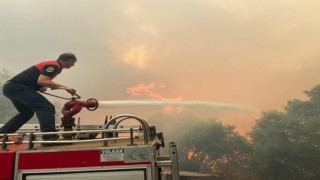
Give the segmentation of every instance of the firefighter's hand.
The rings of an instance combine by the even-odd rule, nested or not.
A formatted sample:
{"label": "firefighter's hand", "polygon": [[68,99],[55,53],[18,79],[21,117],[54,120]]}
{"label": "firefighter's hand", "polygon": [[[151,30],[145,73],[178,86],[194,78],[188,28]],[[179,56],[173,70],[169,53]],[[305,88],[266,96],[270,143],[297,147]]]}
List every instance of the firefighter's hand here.
{"label": "firefighter's hand", "polygon": [[47,87],[42,87],[38,90],[41,92],[43,92],[47,91]]}
{"label": "firefighter's hand", "polygon": [[76,90],[72,88],[66,88],[66,91],[70,93],[72,95],[76,94]]}

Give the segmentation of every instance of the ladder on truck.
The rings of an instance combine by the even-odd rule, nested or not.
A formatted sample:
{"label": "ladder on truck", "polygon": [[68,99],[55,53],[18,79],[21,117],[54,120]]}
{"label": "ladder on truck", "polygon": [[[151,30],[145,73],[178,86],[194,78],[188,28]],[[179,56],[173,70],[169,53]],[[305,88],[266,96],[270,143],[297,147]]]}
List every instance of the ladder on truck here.
{"label": "ladder on truck", "polygon": [[[157,133],[155,126],[149,126],[146,121],[133,115],[124,114],[111,118],[102,125],[77,125],[70,131],[64,131],[57,125],[58,132],[40,132],[39,125],[24,125],[17,133],[7,134],[0,134],[1,141],[0,158],[0,180],[23,180],[56,179],[78,180],[91,179],[100,180],[104,179],[131,180],[169,180],[164,173],[164,169],[168,169],[172,172],[170,180],[180,180],[179,172],[177,148],[176,144],[172,142],[169,143],[169,155],[160,155],[160,148],[165,147],[163,132]],[[40,137],[47,134],[57,134],[60,136],[69,138],[59,141],[42,141]],[[138,125],[124,124],[125,121],[129,122],[136,121]],[[56,146],[44,146],[50,143],[59,144]],[[15,139],[15,141],[10,141],[10,139]]]}

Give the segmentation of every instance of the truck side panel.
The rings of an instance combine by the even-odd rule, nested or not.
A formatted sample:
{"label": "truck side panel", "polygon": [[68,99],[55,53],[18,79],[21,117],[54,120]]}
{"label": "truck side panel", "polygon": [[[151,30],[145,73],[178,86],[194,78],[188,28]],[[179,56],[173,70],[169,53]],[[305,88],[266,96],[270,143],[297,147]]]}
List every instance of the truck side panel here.
{"label": "truck side panel", "polygon": [[15,154],[14,152],[7,152],[3,151],[5,152],[0,152],[0,180],[9,180],[13,179],[13,174]]}
{"label": "truck side panel", "polygon": [[108,147],[96,149],[84,150],[61,150],[41,151],[37,150],[33,151],[22,151],[16,153],[15,174],[15,179],[20,180],[53,179],[69,179],[71,180],[92,179],[93,176],[97,180],[111,180],[115,179],[124,180],[148,180],[155,179],[156,175],[153,147],[151,146],[127,146],[125,147],[118,147],[114,148]]}
{"label": "truck side panel", "polygon": [[150,164],[150,162],[146,162],[126,163],[122,160],[123,161],[100,162],[100,150],[80,150],[78,151],[68,151],[46,152],[28,152],[18,153],[17,160],[18,158],[18,170],[39,169],[62,168],[86,167],[105,166],[130,165]]}

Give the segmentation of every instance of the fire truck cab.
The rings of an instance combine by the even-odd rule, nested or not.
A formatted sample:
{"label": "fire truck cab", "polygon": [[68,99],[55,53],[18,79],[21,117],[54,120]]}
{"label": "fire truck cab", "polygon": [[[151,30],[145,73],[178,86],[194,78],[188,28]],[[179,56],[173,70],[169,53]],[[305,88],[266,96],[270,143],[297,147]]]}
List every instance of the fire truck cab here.
{"label": "fire truck cab", "polygon": [[[43,133],[39,131],[39,126],[34,124],[24,125],[17,133],[11,134],[0,134],[0,138],[2,138],[0,156],[0,180],[38,180],[46,179],[83,180],[87,179],[100,180],[165,180],[169,179],[163,173],[164,169],[171,171],[171,180],[179,180],[179,173],[177,148],[174,142],[169,143],[168,151],[168,155],[160,155],[160,149],[165,147],[163,133],[157,133],[154,126],[149,126],[146,121],[133,115],[120,115],[109,119],[102,125],[76,125],[71,130],[65,131],[57,124],[59,131],[51,134],[58,134],[64,138],[60,141],[42,141],[41,136],[49,133]],[[139,123],[133,125],[123,123],[135,121]],[[56,143],[50,147],[49,143]],[[17,139],[11,142],[10,139]]]}

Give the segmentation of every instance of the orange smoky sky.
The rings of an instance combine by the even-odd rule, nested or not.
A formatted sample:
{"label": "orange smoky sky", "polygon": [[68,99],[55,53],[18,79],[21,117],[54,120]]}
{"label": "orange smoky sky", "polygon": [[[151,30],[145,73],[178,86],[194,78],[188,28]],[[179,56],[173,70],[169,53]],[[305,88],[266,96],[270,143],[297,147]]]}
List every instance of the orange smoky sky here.
{"label": "orange smoky sky", "polygon": [[[320,1],[274,0],[263,1],[251,0],[173,0],[151,1],[132,0],[110,1],[92,0],[88,1],[24,0],[0,0],[0,65],[15,74],[42,60],[55,59],[63,52],[74,52],[79,59],[73,68],[63,70],[55,81],[76,89],[84,100],[93,97],[100,101],[123,100],[163,100],[171,99],[187,101],[197,100],[237,105],[263,111],[274,110],[282,110],[289,99],[306,99],[304,91],[312,88],[320,82],[319,70],[320,66],[320,33]],[[227,123],[236,125],[245,132],[250,129],[259,115],[241,112],[235,113],[229,109],[222,111],[214,108],[204,109],[185,107],[178,109],[168,109],[167,112],[176,113],[189,111],[204,118],[215,116]],[[131,108],[101,108],[91,113],[84,109],[79,115],[84,123],[103,123],[106,114],[130,113],[147,118],[152,114],[163,112],[164,108],[135,107]],[[66,102],[55,99],[51,101]]]}
{"label": "orange smoky sky", "polygon": [[133,87],[127,87],[127,93],[132,96],[137,96],[141,97],[146,96],[152,99],[164,99],[164,97],[158,93],[154,92],[157,88],[163,88],[166,86],[163,84],[150,83],[148,84],[139,84]]}
{"label": "orange smoky sky", "polygon": [[[159,84],[152,82],[153,83],[145,84],[139,84],[133,87],[128,87],[127,89],[127,93],[131,96],[136,96],[149,99],[164,100],[179,100],[183,99],[181,97],[177,98],[167,98],[160,94],[161,93],[156,91],[160,88],[162,89],[166,87],[165,86],[164,84]],[[163,106],[163,111],[167,113],[180,113],[184,111],[186,109],[182,106],[172,106],[168,105],[164,107]]]}

